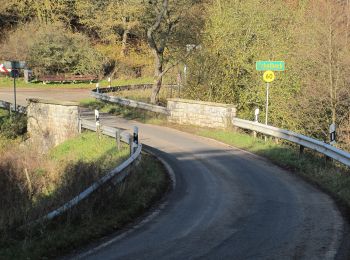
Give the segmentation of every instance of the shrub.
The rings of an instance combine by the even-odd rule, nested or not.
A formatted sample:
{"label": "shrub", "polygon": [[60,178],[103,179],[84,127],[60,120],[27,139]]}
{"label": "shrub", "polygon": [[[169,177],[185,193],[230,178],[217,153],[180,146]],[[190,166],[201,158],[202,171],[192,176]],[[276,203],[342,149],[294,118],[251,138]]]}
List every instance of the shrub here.
{"label": "shrub", "polygon": [[59,24],[55,24],[53,25],[48,25],[40,29],[36,34],[36,38],[29,51],[28,60],[29,66],[34,69],[35,72],[43,74],[74,73],[72,74],[93,74],[97,75],[102,71],[103,59],[102,55],[93,48],[90,43],[88,38],[79,33],[72,33]]}
{"label": "shrub", "polygon": [[25,134],[27,130],[27,121],[26,117],[20,114],[14,114],[9,116],[1,117],[0,120],[0,133],[7,138],[13,139],[17,137]]}

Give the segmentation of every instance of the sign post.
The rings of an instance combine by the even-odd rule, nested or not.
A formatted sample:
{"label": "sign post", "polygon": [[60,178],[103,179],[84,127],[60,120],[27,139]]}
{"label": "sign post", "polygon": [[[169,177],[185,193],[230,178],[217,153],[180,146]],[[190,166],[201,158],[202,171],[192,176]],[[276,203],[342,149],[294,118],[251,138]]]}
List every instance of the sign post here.
{"label": "sign post", "polygon": [[270,83],[274,81],[275,79],[275,75],[273,71],[284,71],[285,69],[285,62],[283,61],[257,61],[256,64],[256,70],[259,71],[265,71],[263,75],[263,79],[266,83],[266,110],[265,123],[267,126],[268,122],[268,111],[269,95],[269,91]]}
{"label": "sign post", "polygon": [[266,83],[266,108],[265,123],[267,126],[268,122],[268,113],[269,95],[269,91],[270,83],[274,81],[275,77],[275,76],[274,72],[269,70],[270,71],[265,71],[263,75],[263,78]]}
{"label": "sign post", "polygon": [[14,108],[15,112],[17,111],[16,98],[16,70],[12,71],[15,73],[13,73],[14,87]]}

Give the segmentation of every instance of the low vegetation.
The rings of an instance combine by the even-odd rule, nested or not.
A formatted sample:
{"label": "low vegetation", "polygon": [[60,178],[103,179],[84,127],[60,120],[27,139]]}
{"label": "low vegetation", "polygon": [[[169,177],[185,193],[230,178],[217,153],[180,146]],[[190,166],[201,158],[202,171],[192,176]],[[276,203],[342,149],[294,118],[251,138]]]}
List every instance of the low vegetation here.
{"label": "low vegetation", "polygon": [[27,124],[26,117],[20,114],[14,113],[10,113],[8,110],[0,109],[0,136],[4,138],[14,139],[25,134],[26,132],[26,128]]}
{"label": "low vegetation", "polygon": [[28,229],[11,237],[12,238],[1,242],[0,259],[50,259],[68,253],[72,250],[110,233],[117,231],[133,221],[148,210],[150,206],[160,199],[162,194],[167,190],[168,182],[163,166],[154,158],[147,154],[143,154],[141,163],[133,173],[129,176],[125,182],[117,186],[106,192],[102,191],[92,196],[75,210],[71,211],[66,215],[45,225],[32,229]]}
{"label": "low vegetation", "polygon": [[[68,201],[123,161],[129,156],[129,148],[124,143],[118,151],[115,141],[108,137],[100,136],[93,132],[85,132],[77,137],[69,140],[54,148],[44,155],[33,146],[25,142],[25,130],[18,126],[24,125],[25,117],[9,113],[4,110],[0,110],[0,189],[2,193],[0,200],[1,207],[0,216],[0,259],[42,259],[55,257],[67,253],[72,249],[85,244],[94,239],[120,229],[142,214],[159,199],[168,188],[168,180],[163,167],[156,159],[147,154],[143,154],[141,163],[123,183],[111,189],[103,189],[95,193],[77,207],[52,221],[37,224],[33,222]],[[22,129],[23,131],[12,132],[13,129]]]}
{"label": "low vegetation", "polygon": [[114,167],[127,158],[128,154],[128,150],[126,146],[118,152],[113,140],[103,136],[99,138],[93,133],[84,133],[75,139],[67,141],[61,145],[55,148],[48,155],[43,155],[32,147],[28,147],[24,144],[8,148],[1,153],[0,172],[0,188],[2,191],[2,195],[0,199],[3,208],[0,213],[1,242],[4,242],[12,229],[30,222],[47,213],[51,210],[59,206],[80,192],[108,170]]}

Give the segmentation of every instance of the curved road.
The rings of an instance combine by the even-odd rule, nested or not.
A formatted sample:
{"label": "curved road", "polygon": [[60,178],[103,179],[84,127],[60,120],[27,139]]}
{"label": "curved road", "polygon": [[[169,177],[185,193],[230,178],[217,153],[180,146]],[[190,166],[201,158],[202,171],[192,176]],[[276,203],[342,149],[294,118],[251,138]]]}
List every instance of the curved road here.
{"label": "curved road", "polygon": [[257,156],[205,138],[198,137],[167,128],[142,124],[106,115],[102,117],[101,124],[128,129],[131,124],[139,127],[141,142],[152,147],[157,154],[167,161],[174,171],[176,180],[175,188],[169,196],[167,205],[157,217],[120,239],[115,239],[95,249],[90,250],[76,257],[86,259],[194,259],[198,258],[211,259],[334,259],[342,239],[343,219],[330,198],[286,171]]}
{"label": "curved road", "polygon": [[168,196],[166,205],[156,217],[125,234],[95,248],[89,249],[73,258],[94,259],[273,259],[334,259],[342,242],[344,222],[334,203],[328,196],[284,170],[259,157],[214,141],[184,133],[164,127],[147,125],[109,116],[102,116],[102,124],[128,129],[131,125],[139,125],[140,141],[149,146],[170,165],[175,174],[176,184],[173,190]]}

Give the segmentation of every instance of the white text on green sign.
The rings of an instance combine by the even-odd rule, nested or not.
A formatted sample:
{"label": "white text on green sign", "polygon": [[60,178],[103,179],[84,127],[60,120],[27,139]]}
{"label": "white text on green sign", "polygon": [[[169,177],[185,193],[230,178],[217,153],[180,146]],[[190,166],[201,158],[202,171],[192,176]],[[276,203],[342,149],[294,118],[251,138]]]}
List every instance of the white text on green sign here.
{"label": "white text on green sign", "polygon": [[256,70],[261,71],[269,71],[267,70],[274,71],[284,71],[285,69],[285,62],[283,61],[257,61],[256,64]]}

